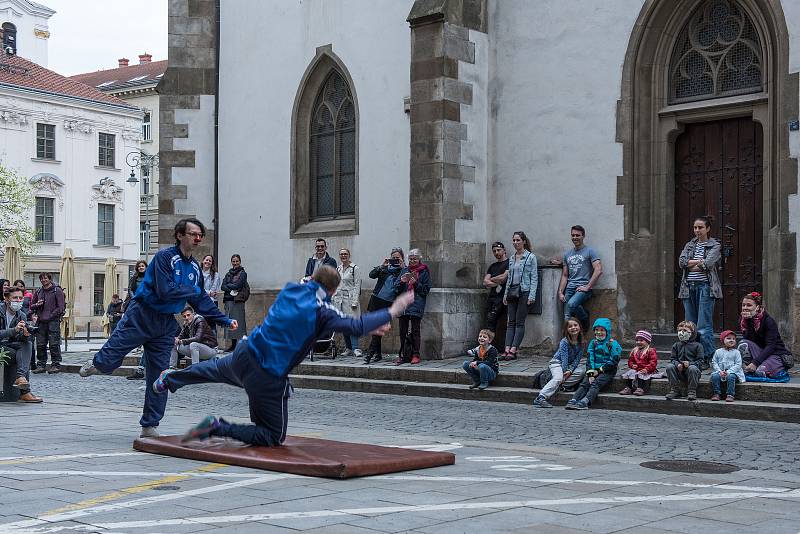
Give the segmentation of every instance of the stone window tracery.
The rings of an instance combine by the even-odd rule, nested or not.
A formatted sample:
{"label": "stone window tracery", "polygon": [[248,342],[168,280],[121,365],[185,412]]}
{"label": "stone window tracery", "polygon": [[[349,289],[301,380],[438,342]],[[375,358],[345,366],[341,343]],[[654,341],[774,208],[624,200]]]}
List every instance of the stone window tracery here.
{"label": "stone window tracery", "polygon": [[759,36],[751,19],[735,0],[707,0],[701,4],[691,16],[679,35],[672,56],[669,73],[669,103],[679,103],[761,92],[763,88],[763,55]]}

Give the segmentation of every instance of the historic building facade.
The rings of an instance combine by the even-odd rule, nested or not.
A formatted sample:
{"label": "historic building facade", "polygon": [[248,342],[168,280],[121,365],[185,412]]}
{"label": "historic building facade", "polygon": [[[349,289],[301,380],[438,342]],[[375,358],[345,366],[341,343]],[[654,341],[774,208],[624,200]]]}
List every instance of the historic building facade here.
{"label": "historic building facade", "polygon": [[[139,216],[139,191],[126,184],[125,155],[140,148],[142,112],[124,101],[49,70],[26,58],[27,46],[35,37],[33,32],[39,23],[36,13],[26,13],[23,8],[32,1],[0,0],[0,14],[21,12],[25,17],[12,19],[17,29],[17,48],[14,55],[0,52],[0,161],[28,180],[33,192],[35,205],[30,214],[30,226],[36,231],[37,249],[34,255],[23,257],[25,282],[28,287],[39,287],[38,273],[52,272],[57,280],[65,247],[73,250],[77,290],[75,295],[74,314],[76,328],[84,332],[88,323],[98,332],[105,311],[104,304],[111,296],[104,293],[107,257],[116,259],[118,287],[125,287],[129,269],[138,258]],[[46,53],[34,47],[33,54],[46,59]],[[44,12],[45,8],[35,3],[34,9]]]}
{"label": "historic building facade", "polygon": [[682,312],[676,304],[677,254],[691,235],[692,218],[709,212],[718,220],[711,234],[722,241],[724,298],[716,311],[717,326],[733,327],[738,299],[746,290],[763,290],[768,307],[791,340],[800,329],[800,298],[796,233],[800,220],[797,180],[800,43],[800,3],[775,0],[633,0],[534,2],[519,0],[313,1],[281,6],[256,2],[222,2],[182,0],[170,5],[170,64],[160,88],[162,96],[162,145],[162,174],[171,173],[169,194],[161,195],[162,223],[188,213],[213,221],[213,233],[221,258],[240,252],[259,300],[249,308],[260,311],[286,280],[299,278],[317,236],[327,237],[330,251],[346,245],[362,268],[377,264],[394,245],[420,247],[435,281],[423,327],[424,358],[457,354],[474,336],[483,319],[481,280],[491,254],[486,244],[498,239],[509,245],[512,231],[526,230],[542,266],[568,249],[571,224],[587,227],[587,242],[600,253],[605,269],[592,303],[593,314],[610,315],[627,336],[642,326],[669,333]]}

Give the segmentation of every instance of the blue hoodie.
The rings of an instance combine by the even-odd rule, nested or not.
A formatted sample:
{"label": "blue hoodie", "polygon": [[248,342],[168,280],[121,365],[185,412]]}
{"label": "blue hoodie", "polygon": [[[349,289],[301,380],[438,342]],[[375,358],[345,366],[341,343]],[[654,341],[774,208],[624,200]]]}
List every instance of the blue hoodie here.
{"label": "blue hoodie", "polygon": [[593,325],[593,329],[599,327],[604,328],[607,334],[605,340],[600,342],[593,338],[589,344],[587,350],[588,355],[587,362],[587,370],[596,369],[601,372],[612,373],[616,373],[617,368],[622,351],[620,344],[612,338],[612,324],[610,320],[606,318],[598,318]]}

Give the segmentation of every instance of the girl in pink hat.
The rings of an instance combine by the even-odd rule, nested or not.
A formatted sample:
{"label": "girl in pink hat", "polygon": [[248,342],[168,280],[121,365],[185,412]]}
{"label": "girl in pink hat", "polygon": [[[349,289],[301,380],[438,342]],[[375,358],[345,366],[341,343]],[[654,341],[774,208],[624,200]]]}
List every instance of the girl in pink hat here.
{"label": "girl in pink hat", "polygon": [[651,347],[652,336],[647,330],[639,330],[635,336],[636,346],[631,352],[628,361],[628,365],[629,369],[622,374],[622,378],[626,380],[626,387],[619,392],[620,395],[629,395],[631,394],[639,396],[645,395],[649,391],[650,385],[650,381],[657,372],[657,352],[655,348]]}

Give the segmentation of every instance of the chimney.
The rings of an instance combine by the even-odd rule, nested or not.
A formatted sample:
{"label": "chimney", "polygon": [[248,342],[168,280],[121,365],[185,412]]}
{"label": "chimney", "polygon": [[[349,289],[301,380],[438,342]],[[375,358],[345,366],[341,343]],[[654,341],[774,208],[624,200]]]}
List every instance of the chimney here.
{"label": "chimney", "polygon": [[119,59],[118,60],[118,67],[125,67],[129,66],[129,59],[127,58],[121,58]]}
{"label": "chimney", "polygon": [[139,65],[151,63],[152,55],[145,53],[139,55]]}

